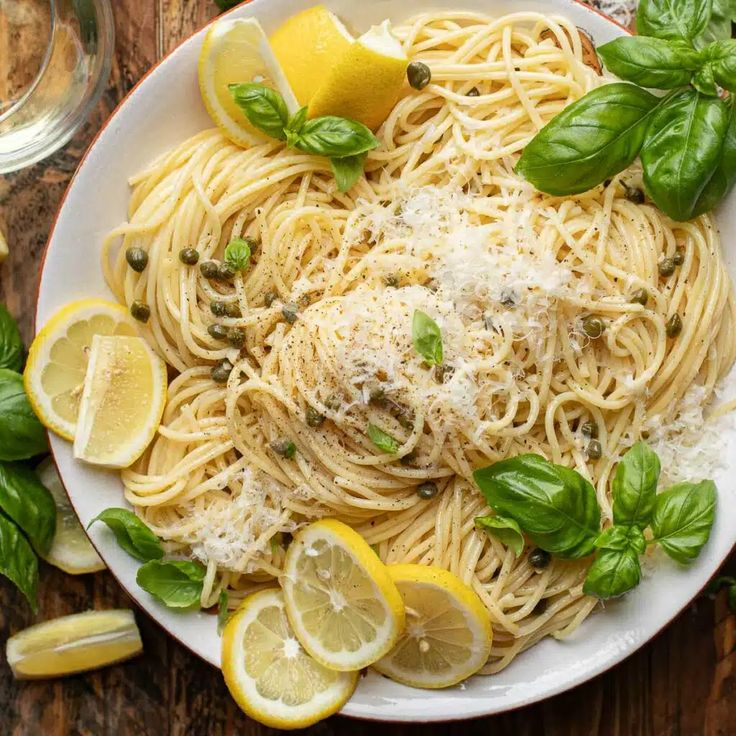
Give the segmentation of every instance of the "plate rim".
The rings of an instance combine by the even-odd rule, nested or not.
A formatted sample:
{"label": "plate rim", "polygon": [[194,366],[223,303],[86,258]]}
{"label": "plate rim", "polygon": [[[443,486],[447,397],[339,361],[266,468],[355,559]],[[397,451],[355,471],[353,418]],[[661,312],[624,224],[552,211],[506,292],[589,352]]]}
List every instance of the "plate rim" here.
{"label": "plate rim", "polygon": [[[476,699],[477,706],[460,715],[436,717],[429,713],[419,716],[406,714],[392,715],[392,703],[387,702],[383,709],[385,713],[378,714],[361,708],[356,710],[349,701],[338,715],[356,719],[381,723],[452,723],[481,718],[489,718],[525,708],[579,687],[619,666],[658,636],[702,594],[710,580],[736,549],[735,539],[712,572],[692,596],[666,614],[665,619],[659,626],[630,645],[623,655],[614,657],[612,661],[594,667],[541,691],[536,691],[511,705],[484,709],[482,697]],[[68,197],[81,171],[99,140],[140,86],[166,62],[194,37],[213,24],[251,4],[255,0],[243,0],[239,4],[207,21],[181,40],[145,72],[115,106],[93,137],[78,162],[55,211],[39,264],[39,274],[34,300],[33,335],[37,334],[40,306],[40,296],[46,270],[47,255]],[[100,544],[91,537],[82,523],[75,503],[64,482],[54,448],[55,435],[49,430],[45,430],[49,441],[49,454],[71,506],[89,541],[106,565],[106,569],[135,606],[138,612],[142,612],[162,630],[190,653],[217,670],[218,666],[192,647],[183,637],[155,615],[154,609],[143,605],[122,581],[121,577],[108,564]],[[563,0],[617,28],[629,35],[634,35],[630,29],[600,10],[580,0]]]}

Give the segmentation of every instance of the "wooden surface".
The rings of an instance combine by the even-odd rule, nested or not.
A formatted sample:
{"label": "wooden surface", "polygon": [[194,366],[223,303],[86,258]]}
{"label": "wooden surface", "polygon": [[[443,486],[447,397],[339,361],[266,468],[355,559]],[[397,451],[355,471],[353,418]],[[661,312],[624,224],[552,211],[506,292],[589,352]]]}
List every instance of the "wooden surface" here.
{"label": "wooden surface", "polygon": [[[615,669],[579,688],[535,706],[496,717],[464,723],[431,726],[379,725],[336,717],[305,731],[312,736],[383,734],[387,736],[485,735],[512,736],[732,736],[736,733],[736,617],[728,612],[722,594],[716,602],[701,597],[663,633]],[[132,662],[95,673],[54,682],[15,683],[6,664],[0,662],[0,736],[219,736],[224,735],[263,736],[274,732],[244,718],[229,698],[218,671],[200,661],[168,636],[142,612],[137,613],[146,653]],[[117,34],[117,50],[109,87],[93,118],[68,146],[43,164],[0,179],[0,225],[11,247],[11,258],[0,267],[0,298],[19,319],[26,340],[30,340],[39,266],[47,234],[63,192],[87,144],[118,101],[153,63],[217,12],[211,0],[113,0]],[[127,607],[133,605],[108,572],[72,578],[42,563],[39,620],[94,608]],[[19,594],[4,581],[0,582],[0,640],[35,621]],[[736,558],[726,566],[734,575]]]}

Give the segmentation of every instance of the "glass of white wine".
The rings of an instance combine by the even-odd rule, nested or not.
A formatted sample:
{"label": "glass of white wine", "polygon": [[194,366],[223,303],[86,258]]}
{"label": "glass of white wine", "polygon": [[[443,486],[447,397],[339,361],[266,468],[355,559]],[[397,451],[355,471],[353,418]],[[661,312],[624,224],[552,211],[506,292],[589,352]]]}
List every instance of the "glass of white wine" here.
{"label": "glass of white wine", "polygon": [[67,143],[92,110],[106,86],[110,71],[114,45],[114,23],[110,0],[0,0],[0,175],[23,168],[43,159]]}

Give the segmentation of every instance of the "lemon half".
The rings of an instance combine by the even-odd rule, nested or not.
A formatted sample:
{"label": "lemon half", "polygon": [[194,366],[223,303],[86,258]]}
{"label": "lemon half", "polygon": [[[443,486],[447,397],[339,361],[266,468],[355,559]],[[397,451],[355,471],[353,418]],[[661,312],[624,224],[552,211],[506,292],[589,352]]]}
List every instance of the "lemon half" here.
{"label": "lemon half", "polygon": [[111,610],[107,611],[91,611],[50,620],[30,627],[9,638],[6,647],[7,660],[15,677],[25,679],[63,676],[99,668],[133,657],[143,651],[140,636],[132,610]]}
{"label": "lemon half", "polygon": [[288,549],[281,581],[290,622],[302,646],[320,663],[333,669],[344,671],[361,669],[380,658],[392,648],[404,627],[404,607],[400,595],[385,566],[361,536],[346,524],[333,519],[325,519],[311,524],[300,531],[294,538]]}
{"label": "lemon half", "polygon": [[307,106],[339,58],[348,50],[354,39],[337,16],[322,5],[316,5],[292,16],[277,29],[270,37],[271,47],[287,78],[301,106]]}
{"label": "lemon half", "polygon": [[387,567],[403,598],[407,616],[406,629],[390,653],[374,665],[375,669],[393,680],[414,687],[431,689],[450,687],[473,675],[486,663],[491,651],[492,631],[487,610],[475,592],[452,573],[436,567],[407,564]]}
{"label": "lemon half", "polygon": [[54,315],[42,328],[31,345],[24,374],[24,387],[33,409],[45,427],[69,440],[74,438],[79,407],[93,335],[136,335],[137,331],[134,320],[122,305],[99,299],[87,299],[70,303]]}
{"label": "lemon half", "polygon": [[47,562],[71,575],[90,573],[105,569],[106,565],[96,552],[84,531],[74,511],[52,460],[47,457],[36,470],[42,483],[51,493],[54,499],[57,511],[56,520],[56,528],[51,548],[44,557]]}
{"label": "lemon half", "polygon": [[211,118],[226,136],[235,143],[242,146],[254,145],[263,142],[263,135],[252,126],[243,112],[234,101],[228,86],[232,84],[255,82],[262,83],[278,91],[282,96],[290,113],[297,112],[299,105],[259,23],[255,18],[242,19],[223,19],[213,24],[207,33],[200,54],[198,68],[199,83],[202,99]]}
{"label": "lemon half", "polygon": [[167,390],[167,373],[165,364],[141,337],[95,336],[92,341],[89,362],[79,409],[78,423],[74,443],[74,456],[89,463],[114,468],[128,467],[143,453],[157,431],[165,405]]}
{"label": "lemon half", "polygon": [[290,627],[285,611],[283,594],[279,591],[270,589],[261,591],[247,597],[225,627],[222,640],[222,668],[226,684],[237,703],[246,714],[268,726],[283,729],[304,728],[338,711],[353,693],[358,681],[358,672],[337,672],[328,669],[316,662],[303,650]]}

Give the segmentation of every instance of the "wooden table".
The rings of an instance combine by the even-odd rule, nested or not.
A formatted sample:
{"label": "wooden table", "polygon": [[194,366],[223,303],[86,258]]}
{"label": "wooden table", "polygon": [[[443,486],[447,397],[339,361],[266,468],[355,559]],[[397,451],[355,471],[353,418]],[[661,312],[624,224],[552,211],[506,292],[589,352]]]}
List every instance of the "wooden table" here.
{"label": "wooden table", "polygon": [[[449,734],[509,736],[731,736],[736,735],[736,621],[721,595],[716,602],[701,597],[666,630],[618,667],[582,687],[532,707],[491,718],[464,723],[429,726],[382,726],[336,717],[309,730],[308,734],[374,734],[378,728],[384,736]],[[141,611],[137,615],[145,646],[145,655],[124,665],[55,682],[15,683],[6,665],[0,663],[0,736],[188,736],[261,735],[274,732],[246,719],[230,699],[218,671],[205,664],[168,636]],[[70,145],[44,163],[0,179],[0,225],[11,246],[11,258],[0,267],[0,298],[20,321],[27,342],[31,337],[39,265],[47,234],[63,192],[85,148],[118,101],[154,63],[218,11],[210,0],[114,0],[117,35],[117,51],[109,87],[93,118]],[[39,620],[90,609],[133,606],[108,572],[72,578],[42,563]],[[0,583],[0,640],[35,621],[19,594],[4,581]],[[736,571],[736,557],[726,567]]]}

